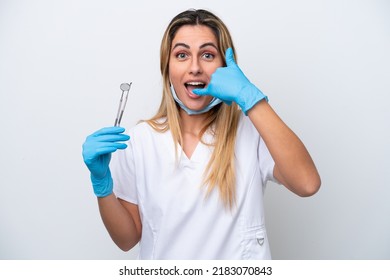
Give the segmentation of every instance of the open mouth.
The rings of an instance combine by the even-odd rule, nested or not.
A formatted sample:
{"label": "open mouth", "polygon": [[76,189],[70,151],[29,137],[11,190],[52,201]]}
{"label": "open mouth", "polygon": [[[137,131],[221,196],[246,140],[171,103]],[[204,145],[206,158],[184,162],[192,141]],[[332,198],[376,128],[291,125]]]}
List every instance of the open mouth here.
{"label": "open mouth", "polygon": [[196,89],[202,89],[207,85],[203,82],[187,82],[186,84],[185,82],[185,87],[186,87],[188,91],[192,93],[193,90]]}

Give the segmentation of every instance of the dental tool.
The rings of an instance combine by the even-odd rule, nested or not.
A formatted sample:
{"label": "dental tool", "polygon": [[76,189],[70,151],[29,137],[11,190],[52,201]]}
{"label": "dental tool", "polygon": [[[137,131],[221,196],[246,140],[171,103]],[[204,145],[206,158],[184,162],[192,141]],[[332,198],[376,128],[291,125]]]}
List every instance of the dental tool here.
{"label": "dental tool", "polygon": [[120,86],[120,90],[121,88],[122,92],[116,117],[114,126],[120,126],[121,121],[126,105],[129,93],[132,83],[132,82],[128,83],[122,83]]}

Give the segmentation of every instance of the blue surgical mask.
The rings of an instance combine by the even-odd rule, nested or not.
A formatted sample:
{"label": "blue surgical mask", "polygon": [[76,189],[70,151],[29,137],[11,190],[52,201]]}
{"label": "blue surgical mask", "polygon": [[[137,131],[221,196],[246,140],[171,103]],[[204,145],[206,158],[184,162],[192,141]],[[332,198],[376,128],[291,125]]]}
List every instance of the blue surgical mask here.
{"label": "blue surgical mask", "polygon": [[201,114],[207,112],[215,106],[221,103],[223,101],[219,99],[214,97],[207,106],[200,110],[193,110],[189,109],[186,105],[183,104],[176,94],[175,90],[172,84],[172,82],[170,88],[174,99],[179,105],[183,110],[187,112],[187,114],[192,115]]}

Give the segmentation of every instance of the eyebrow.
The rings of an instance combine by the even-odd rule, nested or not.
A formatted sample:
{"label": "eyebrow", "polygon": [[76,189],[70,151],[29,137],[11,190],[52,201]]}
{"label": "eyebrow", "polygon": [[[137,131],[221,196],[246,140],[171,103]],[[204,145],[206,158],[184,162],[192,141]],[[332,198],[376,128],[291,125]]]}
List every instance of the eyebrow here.
{"label": "eyebrow", "polygon": [[[217,51],[218,50],[217,46],[213,43],[212,42],[208,42],[203,44],[200,46],[200,49],[204,48],[208,46],[214,47]],[[185,48],[190,49],[190,46],[184,43],[176,43],[172,49],[172,50],[176,48],[177,47],[181,46]]]}

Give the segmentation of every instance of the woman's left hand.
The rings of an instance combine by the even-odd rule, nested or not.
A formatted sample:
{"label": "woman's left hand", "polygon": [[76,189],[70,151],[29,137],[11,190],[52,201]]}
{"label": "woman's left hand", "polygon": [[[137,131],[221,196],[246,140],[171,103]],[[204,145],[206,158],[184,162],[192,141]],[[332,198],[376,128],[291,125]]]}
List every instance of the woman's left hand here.
{"label": "woman's left hand", "polygon": [[233,102],[237,103],[245,114],[257,103],[263,99],[269,100],[257,87],[250,82],[235,62],[234,57],[233,50],[229,47],[226,51],[226,67],[220,67],[212,74],[210,82],[206,88],[202,89],[194,89],[193,92],[198,95],[210,95],[220,99],[229,105]]}

